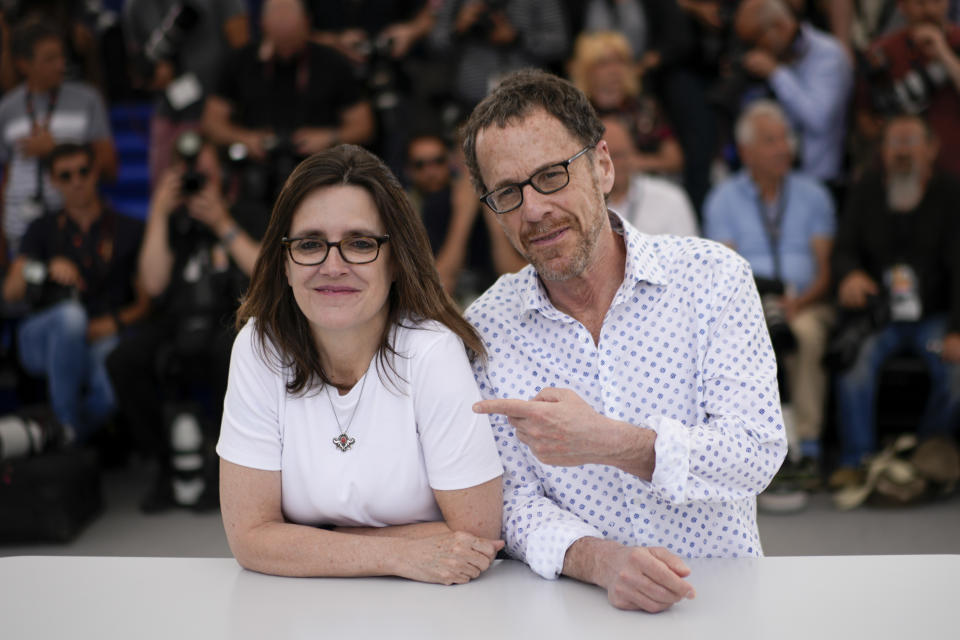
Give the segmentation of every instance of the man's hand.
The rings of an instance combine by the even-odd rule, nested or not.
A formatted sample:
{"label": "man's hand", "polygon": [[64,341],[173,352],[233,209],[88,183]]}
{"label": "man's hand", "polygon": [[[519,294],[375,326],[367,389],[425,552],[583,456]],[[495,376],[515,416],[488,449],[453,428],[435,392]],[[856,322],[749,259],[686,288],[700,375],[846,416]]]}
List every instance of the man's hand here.
{"label": "man's hand", "polygon": [[79,290],[84,290],[86,286],[78,267],[74,262],[63,256],[56,256],[49,261],[48,268],[48,278],[58,284],[68,287],[75,287]]}
{"label": "man's hand", "polygon": [[960,333],[954,332],[945,335],[942,344],[941,357],[944,362],[952,363],[956,363],[960,362]]}
{"label": "man's hand", "polygon": [[758,48],[754,48],[746,53],[743,58],[743,66],[746,71],[752,75],[762,79],[766,79],[773,74],[779,64],[776,58],[766,51]]}
{"label": "man's hand", "polygon": [[923,54],[930,60],[938,60],[943,61],[946,56],[953,55],[943,31],[940,27],[932,24],[923,23],[912,28],[911,35],[913,40],[918,46]]}
{"label": "man's hand", "polygon": [[454,28],[457,33],[462,35],[469,31],[473,26],[488,9],[486,3],[482,1],[469,1],[462,5],[455,20]]}
{"label": "man's hand", "polygon": [[389,40],[391,56],[396,59],[403,58],[410,50],[419,37],[418,29],[413,25],[408,23],[395,23],[387,27],[381,32],[380,37]]}
{"label": "man's hand", "polygon": [[181,187],[183,173],[181,169],[174,167],[167,170],[161,177],[155,189],[152,198],[150,208],[150,215],[166,217],[182,202]]}
{"label": "man's hand", "polygon": [[92,343],[106,337],[114,335],[120,330],[114,318],[110,315],[106,315],[90,319],[88,323],[87,332],[87,342]]}
{"label": "man's hand", "polygon": [[518,38],[519,34],[515,27],[509,21],[506,15],[503,11],[497,11],[492,13],[490,17],[493,27],[489,34],[488,39],[491,44],[499,46],[504,46],[512,44]]}
{"label": "man's hand", "polygon": [[50,153],[54,148],[56,143],[49,129],[35,125],[30,136],[23,137],[19,142],[20,149],[25,156],[32,157],[44,157]]}
{"label": "man's hand", "polygon": [[563,574],[598,585],[607,590],[609,601],[617,608],[629,610],[641,610],[653,613],[664,611],[684,598],[693,599],[697,593],[690,583],[683,579],[690,575],[690,570],[680,558],[661,547],[637,547],[623,546],[613,541],[590,537],[585,537],[575,541],[568,550],[564,562]]}
{"label": "man's hand", "polygon": [[876,282],[865,272],[861,270],[856,270],[849,273],[841,282],[838,289],[838,298],[841,306],[848,308],[855,309],[866,307],[868,296],[879,294],[879,288]]}
{"label": "man's hand", "polygon": [[617,422],[598,413],[574,392],[566,389],[545,388],[530,401],[514,399],[491,399],[476,403],[473,408],[476,413],[504,414],[515,428],[518,439],[529,446],[534,455],[545,464],[560,466],[574,466],[591,463],[610,464],[647,480],[651,479],[655,463],[653,444],[656,435],[653,431]]}
{"label": "man's hand", "polygon": [[338,137],[336,131],[331,128],[302,127],[293,132],[292,141],[297,152],[302,155],[310,155],[324,150],[334,145],[338,142]]}
{"label": "man's hand", "polygon": [[231,224],[232,220],[217,185],[208,181],[203,190],[189,198],[186,204],[189,215],[203,224],[219,236]]}

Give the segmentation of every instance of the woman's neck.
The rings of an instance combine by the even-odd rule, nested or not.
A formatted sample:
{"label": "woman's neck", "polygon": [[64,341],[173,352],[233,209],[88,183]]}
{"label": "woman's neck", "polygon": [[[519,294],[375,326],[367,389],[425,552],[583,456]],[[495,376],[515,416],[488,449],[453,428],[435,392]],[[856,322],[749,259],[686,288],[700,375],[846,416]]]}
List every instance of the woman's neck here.
{"label": "woman's neck", "polygon": [[334,330],[314,328],[314,339],[319,352],[321,363],[328,379],[343,393],[348,392],[363,376],[380,347],[384,329],[387,322],[387,309],[385,306],[383,312],[364,325],[342,330]]}

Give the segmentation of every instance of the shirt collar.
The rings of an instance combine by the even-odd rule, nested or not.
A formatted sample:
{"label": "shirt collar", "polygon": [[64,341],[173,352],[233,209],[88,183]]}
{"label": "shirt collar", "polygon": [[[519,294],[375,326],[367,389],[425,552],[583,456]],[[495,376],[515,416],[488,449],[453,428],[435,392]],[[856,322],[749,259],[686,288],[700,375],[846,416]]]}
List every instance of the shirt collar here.
{"label": "shirt collar", "polygon": [[[633,291],[637,284],[644,282],[654,285],[667,285],[667,278],[663,268],[658,259],[655,237],[643,234],[613,211],[607,210],[613,231],[623,236],[626,248],[626,260],[623,282],[614,300],[614,304],[618,303],[621,296]],[[519,285],[524,312],[537,311],[545,313],[559,313],[550,300],[545,287],[534,268],[528,265],[520,274],[521,281]]]}

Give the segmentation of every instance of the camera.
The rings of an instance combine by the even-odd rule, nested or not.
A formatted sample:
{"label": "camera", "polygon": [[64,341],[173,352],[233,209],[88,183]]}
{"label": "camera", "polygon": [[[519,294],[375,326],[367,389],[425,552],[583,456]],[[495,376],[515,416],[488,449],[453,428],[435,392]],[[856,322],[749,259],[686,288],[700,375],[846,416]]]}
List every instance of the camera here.
{"label": "camera", "polygon": [[30,308],[35,311],[46,309],[66,300],[79,300],[79,291],[74,287],[63,285],[49,279],[49,272],[46,264],[36,260],[27,260],[24,264],[22,274],[27,285],[25,298]]}
{"label": "camera", "polygon": [[940,61],[932,61],[924,65],[916,64],[900,79],[892,79],[889,62],[881,51],[876,51],[865,57],[864,71],[870,91],[871,102],[875,111],[885,116],[890,116],[902,113],[914,115],[922,114],[928,108],[932,94],[949,82],[949,73]]}
{"label": "camera", "polygon": [[778,357],[796,350],[797,345],[796,338],[787,321],[782,304],[785,291],[783,282],[776,279],[757,277],[755,279],[758,292],[760,296],[765,322],[769,331],[772,345]]}

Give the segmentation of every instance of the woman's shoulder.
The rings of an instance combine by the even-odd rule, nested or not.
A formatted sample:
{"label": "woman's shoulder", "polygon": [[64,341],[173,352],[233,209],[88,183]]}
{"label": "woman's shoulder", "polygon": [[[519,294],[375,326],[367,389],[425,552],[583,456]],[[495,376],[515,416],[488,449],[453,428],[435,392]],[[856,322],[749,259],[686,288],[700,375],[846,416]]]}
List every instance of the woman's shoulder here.
{"label": "woman's shoulder", "polygon": [[400,320],[395,327],[394,342],[394,349],[400,354],[415,356],[439,345],[458,343],[462,346],[462,341],[449,327],[439,321],[428,319],[417,319],[408,317]]}
{"label": "woman's shoulder", "polygon": [[279,373],[282,359],[277,348],[268,335],[261,335],[257,328],[256,320],[251,318],[244,325],[237,334],[232,348],[231,363],[238,362],[243,362],[250,366],[269,369],[272,373]]}

